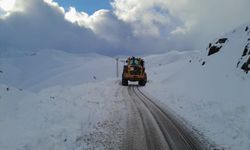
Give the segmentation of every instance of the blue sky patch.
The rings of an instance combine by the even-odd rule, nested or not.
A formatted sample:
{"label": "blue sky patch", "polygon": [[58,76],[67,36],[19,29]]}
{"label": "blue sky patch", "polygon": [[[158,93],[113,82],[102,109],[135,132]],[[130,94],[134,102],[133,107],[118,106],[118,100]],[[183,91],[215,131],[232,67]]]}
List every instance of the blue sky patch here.
{"label": "blue sky patch", "polygon": [[71,6],[74,7],[79,11],[83,11],[89,14],[90,15],[94,13],[96,11],[102,9],[111,9],[111,5],[110,4],[111,0],[53,0],[59,3],[59,5],[65,8],[65,10],[69,10],[67,9]]}

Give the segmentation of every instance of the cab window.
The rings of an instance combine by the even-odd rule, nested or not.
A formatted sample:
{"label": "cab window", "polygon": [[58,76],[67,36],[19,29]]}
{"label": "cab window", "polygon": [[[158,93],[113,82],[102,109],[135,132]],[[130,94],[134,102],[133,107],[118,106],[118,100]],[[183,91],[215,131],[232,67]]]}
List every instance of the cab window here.
{"label": "cab window", "polygon": [[140,63],[138,59],[132,59],[129,61],[129,65],[137,66],[141,64]]}

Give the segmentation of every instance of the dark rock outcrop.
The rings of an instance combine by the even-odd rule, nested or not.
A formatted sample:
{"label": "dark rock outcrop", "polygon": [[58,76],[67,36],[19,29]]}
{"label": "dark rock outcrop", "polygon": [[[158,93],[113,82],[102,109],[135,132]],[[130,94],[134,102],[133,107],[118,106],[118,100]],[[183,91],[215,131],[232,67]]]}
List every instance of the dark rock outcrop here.
{"label": "dark rock outcrop", "polygon": [[237,64],[237,69],[239,67],[240,61],[238,61]]}
{"label": "dark rock outcrop", "polygon": [[209,48],[211,48],[212,44],[213,43],[209,43]]}
{"label": "dark rock outcrop", "polygon": [[226,38],[222,38],[220,39],[215,43],[217,44],[221,44],[225,43],[228,39]]}
{"label": "dark rock outcrop", "polygon": [[250,56],[247,61],[247,62],[244,63],[241,68],[243,70],[244,70],[247,74],[250,69]]}
{"label": "dark rock outcrop", "polygon": [[217,47],[218,46],[214,46],[210,47],[208,54],[208,56],[209,56],[218,52],[219,52],[219,51],[222,47],[223,46]]}
{"label": "dark rock outcrop", "polygon": [[216,53],[220,51],[220,50],[223,46],[223,44],[229,39],[227,38],[221,38],[217,40],[214,44],[210,43],[209,44],[209,48],[208,46],[209,50],[208,55],[209,56]]}
{"label": "dark rock outcrop", "polygon": [[249,42],[245,47],[243,52],[242,57],[246,56],[248,52],[248,50]]}

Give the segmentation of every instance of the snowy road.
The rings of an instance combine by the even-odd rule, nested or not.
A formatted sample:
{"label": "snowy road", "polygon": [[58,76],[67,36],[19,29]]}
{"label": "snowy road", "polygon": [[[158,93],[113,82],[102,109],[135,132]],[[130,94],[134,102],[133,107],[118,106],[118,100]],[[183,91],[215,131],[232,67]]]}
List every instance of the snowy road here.
{"label": "snowy road", "polygon": [[127,101],[128,106],[127,127],[127,132],[125,140],[123,147],[125,149],[141,149],[148,150],[146,149],[168,150],[188,150],[203,149],[199,143],[190,135],[188,133],[171,115],[167,114],[147,96],[142,92],[138,86],[132,85],[131,86],[125,87],[122,89],[123,96]]}

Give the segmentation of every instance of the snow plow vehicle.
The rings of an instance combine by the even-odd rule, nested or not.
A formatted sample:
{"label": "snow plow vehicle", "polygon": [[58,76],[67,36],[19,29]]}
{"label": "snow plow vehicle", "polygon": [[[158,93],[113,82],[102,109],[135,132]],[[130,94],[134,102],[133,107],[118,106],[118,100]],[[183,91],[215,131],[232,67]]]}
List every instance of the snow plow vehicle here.
{"label": "snow plow vehicle", "polygon": [[140,58],[130,57],[126,60],[126,63],[123,68],[122,79],[122,84],[123,86],[127,86],[128,85],[128,81],[136,82],[137,81],[140,86],[145,86],[147,81],[147,75],[145,71],[144,62],[144,60]]}

